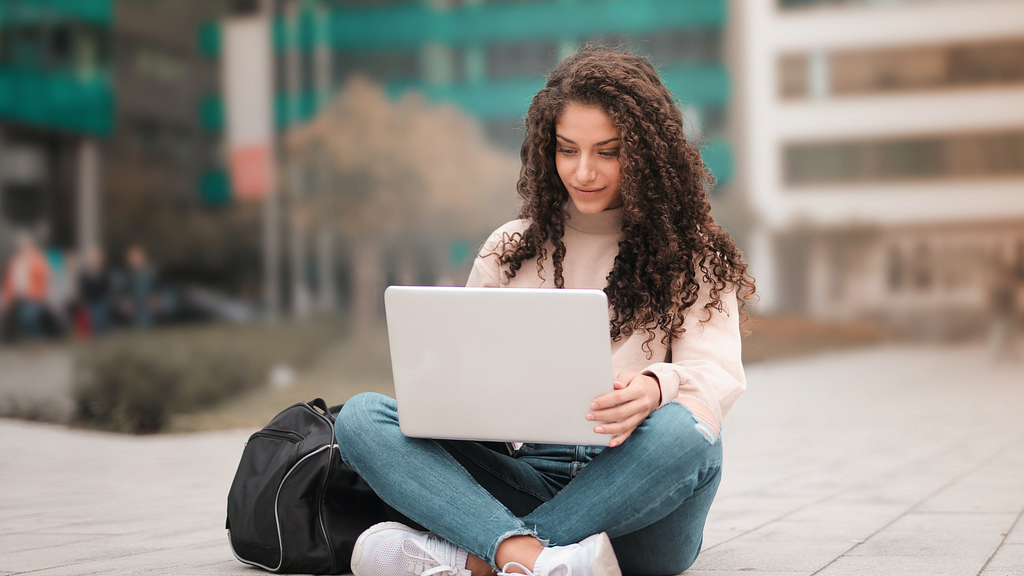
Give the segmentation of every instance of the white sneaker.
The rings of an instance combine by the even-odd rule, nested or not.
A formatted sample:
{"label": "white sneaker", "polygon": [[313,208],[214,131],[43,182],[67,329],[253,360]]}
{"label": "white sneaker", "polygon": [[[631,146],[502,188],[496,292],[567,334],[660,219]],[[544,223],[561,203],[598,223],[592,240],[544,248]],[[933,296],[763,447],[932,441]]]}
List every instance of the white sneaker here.
{"label": "white sneaker", "polygon": [[517,567],[528,576],[621,576],[621,571],[609,538],[606,533],[599,533],[584,539],[580,543],[567,546],[548,547],[543,550],[534,563],[534,570],[531,572],[519,563],[509,563],[504,566],[499,576],[515,575],[507,571],[513,566]]}
{"label": "white sneaker", "polygon": [[431,533],[417,531],[403,524],[395,522],[385,522],[374,525],[360,535],[354,545],[350,567],[354,576],[472,576],[466,565],[468,556],[467,552]]}

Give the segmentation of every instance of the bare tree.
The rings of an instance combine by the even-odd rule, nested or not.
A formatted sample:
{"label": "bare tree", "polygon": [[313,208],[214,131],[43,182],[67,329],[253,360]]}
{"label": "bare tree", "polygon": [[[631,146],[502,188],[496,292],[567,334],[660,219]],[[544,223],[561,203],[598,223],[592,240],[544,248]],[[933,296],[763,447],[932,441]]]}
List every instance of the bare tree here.
{"label": "bare tree", "polygon": [[[418,95],[409,95],[393,103],[378,86],[363,78],[353,78],[329,105],[311,121],[290,131],[285,142],[289,167],[308,174],[313,188],[298,206],[311,218],[329,218],[335,222],[352,268],[352,296],[350,305],[354,331],[365,330],[378,319],[387,269],[396,269],[397,276],[405,281],[418,277],[416,267],[443,267],[449,260],[441,254],[433,263],[421,261],[420,249],[426,245],[444,253],[453,241],[480,243],[487,231],[515,215],[515,183],[520,165],[514,154],[498,150],[486,141],[480,123],[449,106],[432,105]],[[452,271],[433,269],[436,278]],[[386,261],[387,254],[397,254],[393,261]]]}

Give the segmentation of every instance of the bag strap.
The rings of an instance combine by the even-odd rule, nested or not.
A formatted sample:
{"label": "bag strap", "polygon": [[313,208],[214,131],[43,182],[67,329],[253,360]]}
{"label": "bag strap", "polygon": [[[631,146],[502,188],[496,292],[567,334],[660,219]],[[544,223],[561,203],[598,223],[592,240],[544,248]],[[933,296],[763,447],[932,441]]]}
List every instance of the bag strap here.
{"label": "bag strap", "polygon": [[319,408],[322,413],[326,416],[333,421],[334,420],[325,401],[321,398],[317,398],[307,403],[310,407]]}

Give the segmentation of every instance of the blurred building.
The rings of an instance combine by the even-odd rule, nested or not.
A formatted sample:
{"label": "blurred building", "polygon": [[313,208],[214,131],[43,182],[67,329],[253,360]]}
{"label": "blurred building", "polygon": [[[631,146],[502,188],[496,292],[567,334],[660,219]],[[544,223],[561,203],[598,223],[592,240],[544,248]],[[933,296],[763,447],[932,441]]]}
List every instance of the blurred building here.
{"label": "blurred building", "polygon": [[224,164],[220,131],[209,120],[208,100],[220,92],[220,65],[209,45],[210,28],[224,15],[224,0],[113,0],[111,77],[116,100],[113,129],[102,150],[102,201],[103,241],[118,258],[132,243],[142,243],[165,274],[188,279],[205,279],[219,284],[239,282],[239,276],[258,275],[258,213],[247,206],[232,205]]}
{"label": "blurred building", "polygon": [[[534,94],[544,85],[545,75],[578,45],[587,41],[628,46],[656,61],[667,85],[684,104],[691,134],[706,142],[705,158],[723,188],[732,176],[732,148],[725,137],[731,90],[724,52],[728,12],[725,0],[531,0],[232,0],[229,12],[239,16],[272,10],[275,53],[275,123],[281,132],[308,125],[358,75],[380,84],[394,102],[413,92],[432,104],[450,104],[481,124],[490,142],[514,156],[524,137],[523,117]],[[311,299],[307,278],[322,276],[331,255],[352,251],[330,247],[352,233],[325,230],[322,210],[315,222],[301,213],[318,192],[305,162],[285,157],[282,184],[290,298],[293,311],[308,310]],[[449,248],[439,250],[449,262],[433,272],[457,284],[468,272],[475,246],[487,232],[453,239]],[[222,130],[223,105],[217,97],[208,100],[208,130]],[[396,281],[402,276],[395,261],[385,263]],[[472,224],[488,231],[504,220]],[[508,179],[507,196],[514,199],[514,174]],[[385,259],[399,261],[402,257],[385,255]],[[512,209],[502,219],[515,217]]]}
{"label": "blurred building", "polygon": [[[414,91],[437,103],[451,103],[481,123],[489,139],[513,154],[523,138],[521,119],[546,73],[579,42],[627,43],[659,64],[666,83],[685,105],[692,132],[708,142],[706,159],[723,185],[732,175],[732,148],[725,137],[731,89],[723,54],[728,13],[726,0],[531,0],[3,0],[0,11],[0,260],[7,254],[15,230],[32,229],[43,243],[68,250],[101,243],[116,260],[128,245],[142,243],[165,272],[222,283],[260,283],[260,206],[232,200],[223,149],[224,110],[221,96],[219,22],[224,17],[272,9],[276,80],[275,119],[280,132],[305,124],[357,73],[380,83],[393,99]],[[311,236],[326,237],[322,231],[304,231],[286,216],[278,225],[290,245],[281,272],[295,278],[293,293],[300,290]],[[288,174],[281,180],[287,203],[301,202],[303,178]],[[472,252],[460,244],[456,252],[465,257]]]}
{"label": "blurred building", "polygon": [[15,229],[30,230],[40,237],[66,247],[98,240],[100,167],[99,154],[100,141],[113,133],[115,103],[111,56],[114,8],[109,0],[83,0],[76,3],[40,0],[31,2],[4,1],[0,6],[0,257],[10,253]]}
{"label": "blurred building", "polygon": [[763,298],[761,310],[808,313],[821,317],[877,316],[936,329],[953,330],[987,310],[994,270],[1011,265],[1024,280],[1024,2],[1013,0],[926,0],[908,1],[746,0],[732,3],[736,28],[737,194],[745,198],[748,230],[743,240]]}
{"label": "blurred building", "polygon": [[728,13],[726,0],[528,0],[276,0],[280,16],[276,32],[280,50],[277,68],[282,95],[278,110],[279,125],[305,122],[347,78],[358,72],[382,84],[392,97],[416,89],[433,101],[450,102],[483,121],[492,140],[511,150],[518,150],[523,138],[522,118],[533,95],[543,86],[545,76],[574,46],[589,41],[628,45],[659,63],[665,83],[685,105],[693,130],[708,142],[707,160],[720,181],[728,180],[732,172],[732,151],[724,136],[730,100],[730,77],[722,54]]}
{"label": "blurred building", "polygon": [[0,259],[9,254],[11,237],[18,230],[31,230],[44,244],[66,250],[81,249],[90,244],[103,245],[116,263],[129,245],[143,244],[168,275],[219,280],[243,274],[238,267],[258,265],[258,229],[256,216],[241,209],[226,210],[230,197],[221,155],[219,133],[209,120],[209,99],[219,92],[219,64],[209,47],[210,28],[223,14],[223,0],[6,0],[0,4]]}

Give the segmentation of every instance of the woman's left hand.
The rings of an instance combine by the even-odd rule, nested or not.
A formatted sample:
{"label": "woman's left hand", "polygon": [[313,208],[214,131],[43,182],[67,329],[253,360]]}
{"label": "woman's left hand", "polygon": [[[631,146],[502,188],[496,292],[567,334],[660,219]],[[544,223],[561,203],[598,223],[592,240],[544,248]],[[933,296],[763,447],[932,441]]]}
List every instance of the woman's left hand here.
{"label": "woman's left hand", "polygon": [[603,423],[594,426],[594,431],[601,434],[613,434],[609,447],[621,445],[642,422],[660,405],[661,391],[659,383],[654,377],[630,372],[621,372],[614,381],[614,391],[601,395],[592,402],[591,411],[587,413],[586,419]]}

